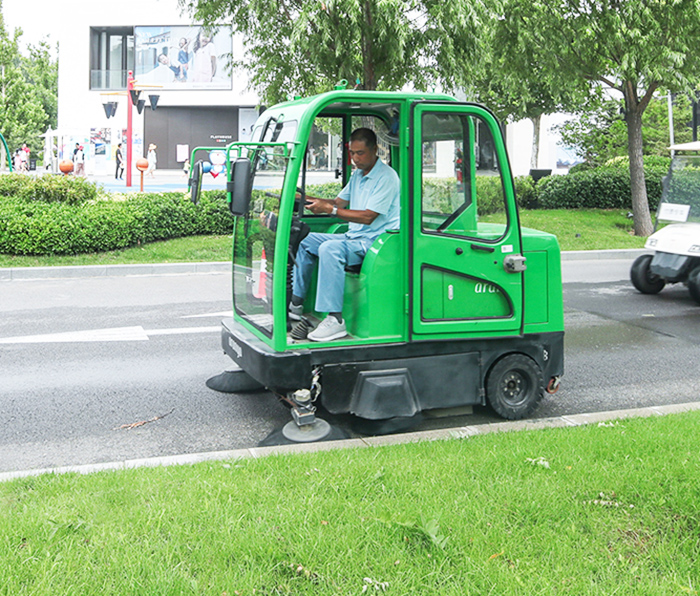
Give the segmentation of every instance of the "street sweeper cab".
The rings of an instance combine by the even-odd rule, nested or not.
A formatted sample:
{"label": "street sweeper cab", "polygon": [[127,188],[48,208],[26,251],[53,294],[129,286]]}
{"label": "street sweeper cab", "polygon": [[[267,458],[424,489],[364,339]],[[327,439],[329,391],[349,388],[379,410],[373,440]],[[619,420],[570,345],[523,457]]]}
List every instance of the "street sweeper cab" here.
{"label": "street sweeper cab", "polygon": [[[555,392],[563,372],[563,316],[560,253],[555,236],[520,227],[511,171],[501,130],[493,114],[484,107],[437,94],[348,90],[341,85],[331,92],[280,104],[266,110],[257,120],[250,139],[234,142],[226,148],[229,205],[235,218],[233,241],[233,318],[222,321],[222,347],[239,367],[207,382],[217,390],[235,392],[268,388],[291,406],[296,428],[310,432],[317,427],[316,404],[333,414],[350,414],[366,420],[412,420],[425,410],[489,404],[502,417],[518,420],[532,412],[546,391]],[[400,225],[379,234],[358,266],[346,270],[343,310],[348,336],[329,342],[310,341],[307,335],[327,313],[314,312],[316,293],[325,291],[312,281],[299,323],[288,318],[294,260],[300,242],[311,231],[344,235],[348,222],[329,215],[313,215],[305,209],[305,195],[334,199],[352,174],[347,144],[353,129],[370,128],[377,134],[379,158],[396,171],[400,180]],[[201,183],[202,165],[193,159],[191,184],[194,198]]]}

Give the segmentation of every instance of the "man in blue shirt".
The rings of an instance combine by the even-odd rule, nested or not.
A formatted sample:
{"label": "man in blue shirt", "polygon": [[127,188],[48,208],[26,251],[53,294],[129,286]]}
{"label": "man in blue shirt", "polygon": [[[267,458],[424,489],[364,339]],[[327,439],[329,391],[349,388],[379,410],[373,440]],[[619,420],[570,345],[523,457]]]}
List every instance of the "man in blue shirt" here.
{"label": "man in blue shirt", "polygon": [[303,313],[303,302],[312,276],[314,264],[318,260],[319,267],[315,310],[330,313],[308,337],[311,341],[329,341],[347,336],[346,326],[342,316],[345,275],[345,267],[359,264],[377,236],[387,229],[398,229],[400,222],[400,181],[395,171],[378,157],[376,135],[370,128],[359,128],[350,135],[349,154],[356,168],[348,183],[335,200],[330,200],[307,196],[307,207],[313,214],[328,214],[349,222],[348,231],[343,235],[335,234],[311,233],[301,243],[298,250],[294,269],[292,301],[289,307],[289,317],[298,320]]}

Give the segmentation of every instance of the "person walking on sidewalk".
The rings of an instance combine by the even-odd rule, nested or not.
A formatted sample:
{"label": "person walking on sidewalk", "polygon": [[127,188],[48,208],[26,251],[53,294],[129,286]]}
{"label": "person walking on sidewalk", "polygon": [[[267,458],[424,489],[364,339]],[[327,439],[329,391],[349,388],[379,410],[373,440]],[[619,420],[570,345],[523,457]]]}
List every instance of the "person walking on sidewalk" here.
{"label": "person walking on sidewalk", "polygon": [[85,160],[84,149],[83,145],[79,145],[78,149],[75,154],[75,175],[85,177]]}
{"label": "person walking on sidewalk", "polygon": [[156,152],[157,146],[152,143],[149,146],[147,157],[148,163],[148,167],[146,171],[146,175],[148,175],[152,178],[154,178],[154,173],[156,169],[157,165],[157,157]]}
{"label": "person walking on sidewalk", "polygon": [[115,179],[123,179],[124,165],[123,155],[121,148],[123,143],[119,143],[116,150],[115,156],[116,160],[116,164]]}

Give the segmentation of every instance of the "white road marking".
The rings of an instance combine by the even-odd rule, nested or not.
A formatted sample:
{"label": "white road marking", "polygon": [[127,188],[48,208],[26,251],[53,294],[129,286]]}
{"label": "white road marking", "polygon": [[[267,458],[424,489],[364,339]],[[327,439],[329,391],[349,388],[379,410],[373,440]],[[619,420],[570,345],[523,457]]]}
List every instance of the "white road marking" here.
{"label": "white road marking", "polygon": [[26,336],[20,336],[5,338],[0,338],[0,344],[33,344],[56,343],[101,342],[132,341],[148,341],[151,336],[188,334],[203,333],[212,333],[220,331],[220,326],[194,327],[163,329],[144,330],[142,326],[89,330]]}
{"label": "white road marking", "polygon": [[165,335],[191,334],[200,333],[220,332],[222,326],[218,326],[200,327],[191,327],[167,329],[148,330],[145,332],[148,336]]}
{"label": "white road marking", "polygon": [[218,317],[233,317],[233,311],[221,311],[223,312],[209,313],[193,315],[187,315],[180,318],[186,319],[193,318]]}

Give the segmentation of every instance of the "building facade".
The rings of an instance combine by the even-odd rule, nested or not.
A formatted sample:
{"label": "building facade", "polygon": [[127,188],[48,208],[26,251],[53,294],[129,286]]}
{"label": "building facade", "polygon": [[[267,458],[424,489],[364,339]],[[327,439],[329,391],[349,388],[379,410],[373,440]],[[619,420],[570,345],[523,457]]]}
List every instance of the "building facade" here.
{"label": "building facade", "polygon": [[180,12],[177,0],[160,0],[149,2],[122,0],[118,3],[95,0],[91,2],[68,2],[72,26],[59,29],[58,130],[49,133],[53,144],[52,170],[61,159],[72,159],[76,144],[84,147],[86,173],[99,175],[114,172],[117,146],[122,142],[122,152],[126,154],[127,113],[129,105],[126,93],[128,73],[133,72],[136,89],[140,91],[139,101],[132,110],[133,125],[132,144],[134,160],[145,155],[150,144],[157,145],[158,169],[181,169],[194,147],[222,147],[233,141],[245,138],[258,114],[258,97],[247,89],[248,81],[245,73],[228,69],[229,55],[243,52],[242,43],[225,31],[211,35]]}
{"label": "building facade", "polygon": [[[50,167],[56,172],[59,160],[72,157],[76,144],[84,146],[86,173],[99,175],[114,172],[116,148],[120,142],[125,155],[128,104],[126,90],[128,73],[133,72],[140,95],[141,109],[133,108],[132,160],[145,156],[150,143],[157,145],[158,169],[181,169],[194,147],[222,147],[233,141],[245,139],[258,114],[259,97],[248,89],[247,73],[239,70],[232,73],[228,67],[228,55],[240,56],[244,50],[241,40],[231,36],[227,28],[211,36],[179,9],[178,0],[122,0],[117,3],[100,0],[68,0],[64,3],[72,25],[56,27],[59,43],[58,130],[48,133],[52,157]],[[512,169],[516,176],[529,173],[533,130],[530,122],[526,120],[507,127],[506,137]],[[568,168],[562,159],[557,135],[551,133],[549,123],[559,116],[544,117],[538,168],[564,173]],[[157,96],[156,110],[151,109],[150,96]]]}

